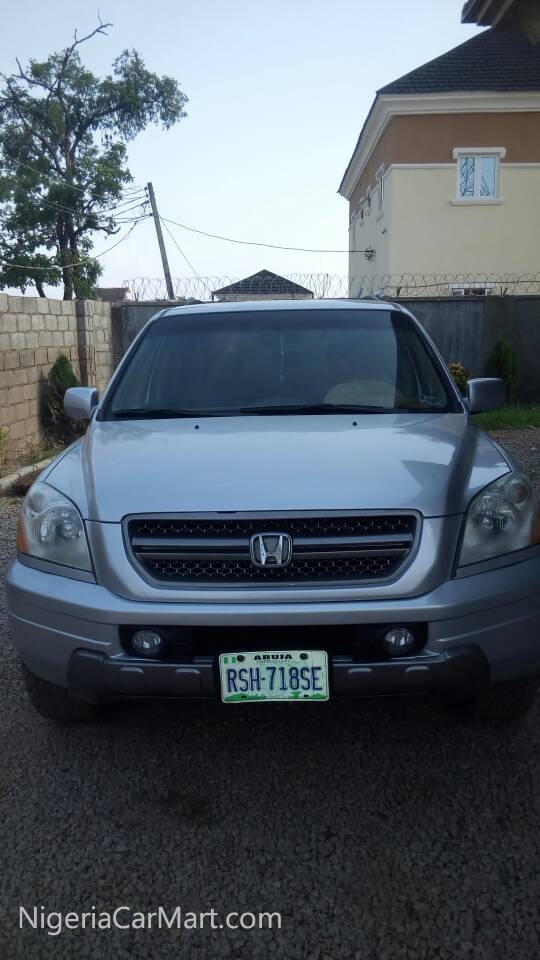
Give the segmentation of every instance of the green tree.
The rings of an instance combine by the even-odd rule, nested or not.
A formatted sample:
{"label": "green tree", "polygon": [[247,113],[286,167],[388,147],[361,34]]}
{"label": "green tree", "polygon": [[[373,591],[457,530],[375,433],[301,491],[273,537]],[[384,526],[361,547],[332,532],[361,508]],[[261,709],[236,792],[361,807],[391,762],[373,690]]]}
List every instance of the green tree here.
{"label": "green tree", "polygon": [[48,430],[55,439],[63,443],[70,442],[78,435],[84,431],[84,425],[75,422],[65,413],[63,405],[64,395],[68,388],[80,386],[80,382],[75,373],[69,360],[64,354],[60,354],[50,369],[48,376],[47,405],[48,412],[47,423]]}
{"label": "green tree", "polygon": [[521,379],[517,354],[504,340],[499,339],[495,344],[492,352],[488,358],[485,369],[487,375],[500,378],[505,382],[507,393],[507,402],[511,404],[517,404],[519,400],[519,389]]}
{"label": "green tree", "polygon": [[32,59],[25,70],[17,60],[18,72],[8,76],[1,73],[0,109],[0,260],[0,288],[11,286],[24,290],[33,284],[42,297],[44,284],[64,285],[64,299],[89,295],[101,271],[98,261],[90,257],[95,233],[114,234],[135,215],[129,203],[145,199],[128,186],[133,181],[126,164],[126,144],[150,124],[160,124],[166,130],[186,115],[184,109],[187,99],[175,79],[149,72],[136,50],[125,50],[112,63],[112,72],[101,80],[83,66],[79,54],[79,46],[112,25],[100,22],[94,31],[79,39],[76,32],[71,45],[41,62]]}

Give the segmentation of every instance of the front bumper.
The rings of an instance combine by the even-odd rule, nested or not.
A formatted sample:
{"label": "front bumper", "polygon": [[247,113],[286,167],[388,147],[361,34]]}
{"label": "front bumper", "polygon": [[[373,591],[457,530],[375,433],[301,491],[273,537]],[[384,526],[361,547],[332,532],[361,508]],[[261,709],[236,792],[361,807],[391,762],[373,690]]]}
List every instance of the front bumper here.
{"label": "front bumper", "polygon": [[[215,657],[200,657],[187,664],[131,659],[127,662],[85,650],[77,650],[70,657],[67,674],[67,687],[72,698],[92,703],[100,703],[124,698],[145,697],[198,699],[215,698],[219,689]],[[330,697],[360,697],[389,694],[412,694],[438,690],[459,697],[486,687],[489,683],[489,666],[483,654],[476,647],[459,647],[437,655],[390,660],[365,664],[353,663],[351,659],[334,655],[330,657]]]}
{"label": "front bumper", "polygon": [[173,662],[141,661],[125,653],[120,641],[119,626],[253,626],[253,649],[260,648],[259,626],[326,626],[331,636],[332,624],[424,623],[427,637],[421,652],[401,659],[365,662],[331,653],[331,688],[333,695],[356,696],[447,689],[459,692],[455,687],[503,682],[540,670],[540,551],[512,565],[445,582],[424,595],[402,599],[361,600],[362,590],[355,601],[317,602],[315,590],[312,602],[232,602],[206,603],[133,601],[124,599],[100,585],[56,576],[14,561],[7,574],[8,616],[18,655],[36,675],[70,689],[74,696],[92,700],[131,696],[219,697],[215,657],[198,656],[196,648],[188,660]]}

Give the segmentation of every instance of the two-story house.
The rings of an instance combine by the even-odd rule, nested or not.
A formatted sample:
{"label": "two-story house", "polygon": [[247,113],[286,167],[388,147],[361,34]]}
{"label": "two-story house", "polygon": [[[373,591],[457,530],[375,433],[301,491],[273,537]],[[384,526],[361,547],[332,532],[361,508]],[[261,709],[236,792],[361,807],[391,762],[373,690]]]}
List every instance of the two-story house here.
{"label": "two-story house", "polygon": [[[493,29],[484,32],[379,90],[363,127],[338,191],[349,203],[350,294],[354,296],[369,288],[370,277],[376,289],[378,277],[410,275],[408,293],[429,294],[433,290],[422,288],[422,276],[428,283],[448,277],[448,294],[495,292],[501,287],[496,278],[504,277],[512,292],[521,292],[517,278],[540,273],[540,45],[534,45],[526,35]],[[360,251],[374,251],[372,262]],[[472,284],[471,275],[482,279]]]}

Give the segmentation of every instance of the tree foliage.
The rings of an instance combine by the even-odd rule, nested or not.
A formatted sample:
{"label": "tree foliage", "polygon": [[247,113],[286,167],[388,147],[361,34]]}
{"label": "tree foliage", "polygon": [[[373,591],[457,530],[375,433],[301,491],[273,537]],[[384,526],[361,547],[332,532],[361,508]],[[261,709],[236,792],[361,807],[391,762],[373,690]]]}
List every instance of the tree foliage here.
{"label": "tree foliage", "polygon": [[471,376],[470,373],[463,363],[455,361],[448,362],[448,367],[451,374],[456,385],[463,395],[465,395],[467,391],[467,383]]}
{"label": "tree foliage", "polygon": [[82,424],[75,423],[64,411],[63,403],[66,390],[72,387],[80,386],[80,382],[75,373],[69,360],[64,354],[60,354],[50,370],[48,376],[47,404],[48,412],[48,431],[54,439],[64,443],[69,442],[84,429]]}
{"label": "tree foliage", "polygon": [[175,79],[150,73],[136,50],[124,50],[112,63],[112,72],[101,80],[83,66],[78,52],[81,45],[111,25],[102,23],[86,37],[75,37],[71,45],[41,62],[31,59],[26,69],[17,61],[18,71],[10,76],[0,74],[4,86],[0,91],[0,254],[0,287],[12,286],[23,290],[33,284],[42,296],[44,284],[64,284],[64,299],[88,295],[101,271],[99,262],[91,256],[94,235],[99,232],[107,236],[116,232],[128,220],[131,176],[126,164],[126,144],[150,124],[160,124],[165,131],[185,116],[186,97]]}
{"label": "tree foliage", "polygon": [[517,354],[504,340],[500,339],[495,343],[492,353],[490,354],[486,363],[486,374],[489,376],[497,377],[503,380],[505,384],[507,392],[507,403],[512,404],[517,404],[519,397],[519,390],[521,379]]}

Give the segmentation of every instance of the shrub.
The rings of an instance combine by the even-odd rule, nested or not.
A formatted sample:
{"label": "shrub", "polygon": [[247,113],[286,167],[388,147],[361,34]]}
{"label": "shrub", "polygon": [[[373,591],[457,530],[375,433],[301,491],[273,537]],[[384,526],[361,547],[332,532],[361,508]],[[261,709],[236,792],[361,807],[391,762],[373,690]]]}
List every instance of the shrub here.
{"label": "shrub", "polygon": [[7,458],[8,453],[9,437],[9,432],[5,427],[0,427],[0,467],[4,464]]}
{"label": "shrub", "polygon": [[470,378],[470,373],[462,363],[452,361],[448,363],[448,368],[457,386],[463,395],[467,392],[467,382]]}
{"label": "shrub", "polygon": [[517,355],[515,352],[504,340],[500,339],[496,343],[492,352],[486,364],[486,375],[500,378],[505,382],[507,393],[507,403],[516,404],[519,398],[519,392],[520,376]]}
{"label": "shrub", "polygon": [[48,394],[47,399],[49,426],[49,431],[53,438],[62,443],[72,441],[81,431],[82,425],[77,423],[67,416],[63,407],[64,394],[68,388],[80,386],[80,382],[77,377],[68,358],[60,354],[48,373]]}

